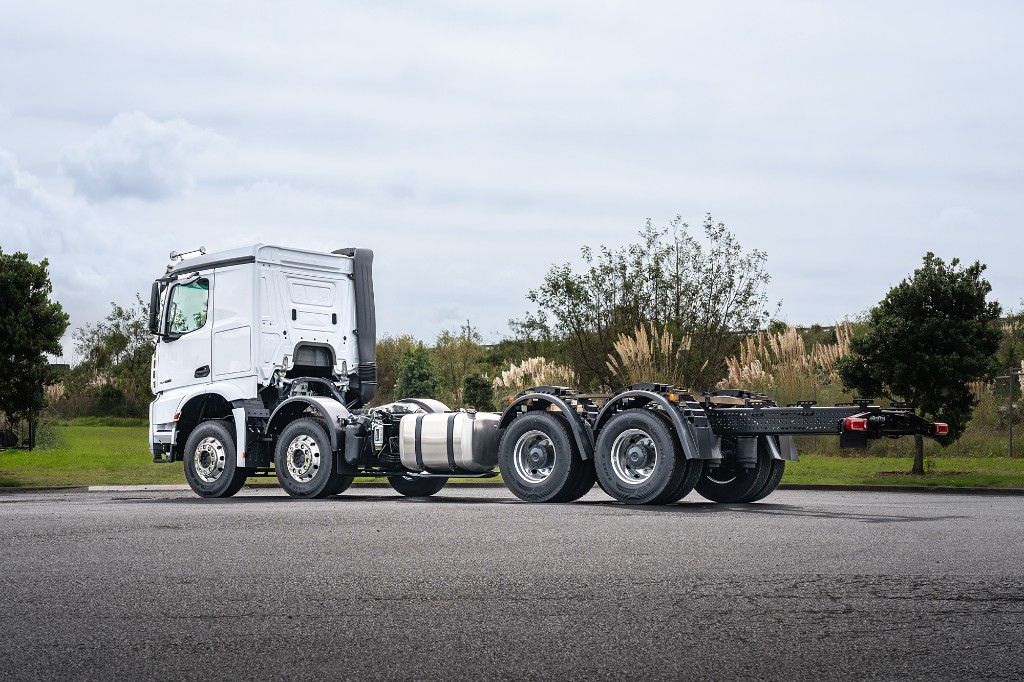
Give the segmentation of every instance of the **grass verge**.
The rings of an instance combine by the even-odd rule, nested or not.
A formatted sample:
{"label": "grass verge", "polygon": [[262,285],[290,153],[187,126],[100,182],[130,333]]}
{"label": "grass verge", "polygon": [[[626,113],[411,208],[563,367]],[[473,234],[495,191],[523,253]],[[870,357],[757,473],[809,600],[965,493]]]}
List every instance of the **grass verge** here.
{"label": "grass verge", "polygon": [[[53,425],[48,447],[34,451],[10,450],[0,452],[0,487],[41,487],[134,484],[185,483],[181,464],[153,464],[147,448],[147,429],[134,424],[118,425],[96,425],[76,423]],[[837,456],[802,454],[800,462],[788,463],[783,483],[808,484],[858,484],[975,487],[1005,487],[1024,488],[1024,458],[986,457],[929,457],[926,462],[930,472],[921,477],[908,475],[911,463],[910,458],[870,456]],[[274,485],[276,478],[250,478],[251,483]]]}

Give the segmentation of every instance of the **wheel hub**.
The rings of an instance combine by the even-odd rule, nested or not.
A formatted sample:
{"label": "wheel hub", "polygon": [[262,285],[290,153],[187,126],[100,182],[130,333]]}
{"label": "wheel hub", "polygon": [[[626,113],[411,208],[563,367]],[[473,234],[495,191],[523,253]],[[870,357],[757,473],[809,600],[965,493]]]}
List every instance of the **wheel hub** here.
{"label": "wheel hub", "polygon": [[611,469],[618,480],[629,485],[638,485],[647,481],[652,475],[657,465],[658,455],[658,450],[651,436],[645,431],[638,429],[628,429],[616,437],[611,448]]}
{"label": "wheel hub", "polygon": [[513,464],[516,475],[527,483],[534,484],[540,484],[549,477],[554,468],[555,456],[555,448],[553,442],[544,432],[537,430],[531,430],[520,437],[516,443],[513,454]]}
{"label": "wheel hub", "polygon": [[627,461],[630,467],[634,469],[641,469],[646,467],[651,456],[647,447],[641,444],[636,444],[627,450]]}
{"label": "wheel hub", "polygon": [[286,464],[289,475],[295,480],[301,483],[309,482],[317,475],[321,462],[321,453],[318,445],[312,437],[303,434],[295,437],[289,444],[286,453]]}
{"label": "wheel hub", "polygon": [[528,459],[531,464],[537,468],[549,465],[552,453],[545,445],[539,445],[530,449]]}
{"label": "wheel hub", "polygon": [[193,455],[193,465],[197,477],[204,482],[212,483],[218,480],[223,472],[226,462],[226,452],[224,446],[216,437],[206,437],[199,442]]}

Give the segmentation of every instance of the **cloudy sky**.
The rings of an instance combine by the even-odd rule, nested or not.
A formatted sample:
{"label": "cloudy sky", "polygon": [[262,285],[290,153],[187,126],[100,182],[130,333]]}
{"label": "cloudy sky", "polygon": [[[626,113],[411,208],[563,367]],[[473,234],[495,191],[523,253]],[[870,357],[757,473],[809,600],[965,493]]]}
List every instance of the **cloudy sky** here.
{"label": "cloudy sky", "polygon": [[580,244],[625,244],[648,217],[662,223],[678,212],[696,225],[708,210],[735,230],[744,245],[766,250],[782,315],[792,323],[832,322],[865,309],[917,265],[924,251],[984,261],[999,300],[1015,307],[1024,295],[1024,84],[1023,4],[1018,2],[553,2],[438,2],[60,3],[0,1],[0,247],[50,259],[57,295],[77,325],[103,316],[112,300],[126,302],[164,269],[168,252],[203,245],[212,250],[260,241],[326,249],[357,245],[375,249],[379,323],[384,332],[411,332],[427,338],[468,318],[490,338],[499,337],[550,263],[576,259]]}

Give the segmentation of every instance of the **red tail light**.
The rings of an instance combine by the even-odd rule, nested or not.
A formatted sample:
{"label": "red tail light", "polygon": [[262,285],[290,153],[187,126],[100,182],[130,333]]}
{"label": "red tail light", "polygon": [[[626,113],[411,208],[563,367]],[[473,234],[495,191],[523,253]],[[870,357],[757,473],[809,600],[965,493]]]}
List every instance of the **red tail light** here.
{"label": "red tail light", "polygon": [[949,431],[949,427],[947,423],[937,422],[933,424],[934,434],[938,436],[943,436],[948,435]]}
{"label": "red tail light", "polygon": [[859,417],[847,417],[844,421],[844,427],[845,431],[867,431],[869,427],[869,423],[867,418]]}

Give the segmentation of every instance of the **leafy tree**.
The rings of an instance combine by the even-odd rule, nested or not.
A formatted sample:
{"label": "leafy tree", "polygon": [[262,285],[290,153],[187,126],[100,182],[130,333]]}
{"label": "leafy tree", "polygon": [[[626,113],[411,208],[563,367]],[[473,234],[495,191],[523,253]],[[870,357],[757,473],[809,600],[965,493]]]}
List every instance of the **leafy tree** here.
{"label": "leafy tree", "polygon": [[[997,355],[997,364],[1001,374],[1006,370],[1015,371],[1021,371],[1024,367],[1024,315],[1024,302],[1019,309],[1009,311],[1003,321],[1002,328],[1002,338]],[[1010,381],[1009,386],[1011,400],[1015,402],[1021,398],[1021,381]]]}
{"label": "leafy tree", "polygon": [[396,336],[385,336],[378,339],[376,350],[377,378],[377,389],[374,404],[385,404],[395,400],[399,397],[396,393],[401,363],[406,353],[416,346],[419,342],[411,335],[400,335]]}
{"label": "leafy tree", "polygon": [[[964,268],[956,258],[947,263],[929,252],[913,275],[891,289],[882,301],[869,312],[867,331],[851,341],[851,355],[840,362],[839,371],[844,384],[862,395],[904,401],[918,408],[924,417],[949,423],[950,435],[942,442],[947,445],[960,437],[970,419],[977,400],[967,384],[990,372],[1001,337],[997,324],[1001,310],[998,302],[986,300],[992,286],[981,276],[986,267],[978,262]],[[917,436],[912,474],[924,474],[923,438]]]}
{"label": "leafy tree", "polygon": [[145,416],[152,397],[150,381],[151,360],[156,346],[148,327],[148,306],[137,293],[135,302],[130,307],[112,303],[110,312],[103,321],[93,324],[86,324],[74,332],[75,348],[82,360],[64,384],[70,391],[83,394],[94,393],[90,412],[101,415]]}
{"label": "leafy tree", "polygon": [[47,354],[60,355],[62,351],[60,340],[68,326],[69,318],[58,302],[50,300],[52,288],[48,272],[48,262],[45,258],[37,264],[30,261],[26,253],[5,254],[0,248],[0,411],[13,420],[24,419],[34,420],[46,404],[42,386],[50,381]]}
{"label": "leafy tree", "polygon": [[495,399],[492,381],[485,376],[479,373],[467,375],[463,380],[463,394],[462,405],[479,411],[486,411],[493,410],[495,406]]}
{"label": "leafy tree", "polygon": [[647,221],[636,242],[618,249],[584,247],[581,252],[584,268],[578,272],[570,263],[552,267],[539,287],[528,292],[528,299],[537,309],[511,323],[517,335],[539,345],[556,338],[564,341],[567,360],[586,385],[615,386],[615,378],[606,361],[618,337],[642,327],[668,331],[676,338],[689,338],[690,348],[680,359],[680,372],[695,387],[712,386],[724,372],[724,361],[737,344],[737,332],[759,329],[770,319],[765,288],[770,278],[765,269],[766,255],[758,250],[745,251],[724,224],[707,215],[698,237],[678,215],[664,228]]}
{"label": "leafy tree", "polygon": [[399,397],[421,398],[438,398],[440,390],[436,369],[427,348],[420,343],[410,348],[404,355],[399,370],[399,376],[397,386],[397,393]]}
{"label": "leafy tree", "polygon": [[463,403],[463,384],[466,377],[471,374],[483,356],[482,338],[478,331],[467,322],[456,335],[445,329],[437,338],[433,351],[434,362],[437,368],[441,387],[454,406]]}

